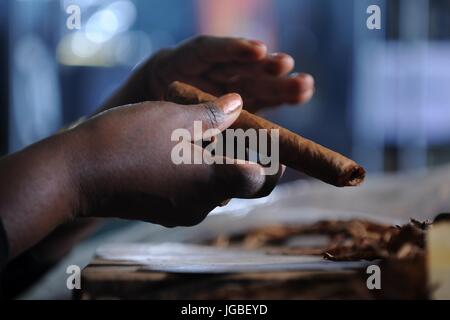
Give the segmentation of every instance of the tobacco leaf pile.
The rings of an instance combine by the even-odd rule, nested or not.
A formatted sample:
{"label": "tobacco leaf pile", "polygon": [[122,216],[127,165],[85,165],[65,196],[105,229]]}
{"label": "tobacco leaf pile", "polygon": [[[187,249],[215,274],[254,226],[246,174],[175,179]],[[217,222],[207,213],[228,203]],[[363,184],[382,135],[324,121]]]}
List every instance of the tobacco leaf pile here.
{"label": "tobacco leaf pile", "polygon": [[[429,297],[430,291],[427,284],[426,259],[426,230],[431,223],[411,219],[409,223],[401,226],[388,225],[360,219],[346,220],[325,220],[310,224],[299,224],[271,225],[232,235],[222,235],[213,240],[211,244],[222,247],[239,247],[251,250],[263,250],[268,254],[305,255],[322,255],[324,259],[336,261],[350,261],[363,260],[376,261],[382,271],[382,290],[377,290],[370,292],[371,298],[394,299],[425,299]],[[362,272],[359,285],[364,284],[368,274]],[[309,238],[314,238],[305,244],[294,239]],[[368,297],[360,294],[365,291],[360,288],[357,295],[364,299]],[[316,236],[322,237],[317,243],[313,243]]]}
{"label": "tobacco leaf pile", "polygon": [[[268,253],[278,253],[292,255],[304,254],[317,255],[322,255],[325,259],[337,261],[386,259],[394,257],[400,259],[413,258],[424,254],[425,246],[425,234],[430,223],[411,219],[410,223],[400,226],[387,225],[358,219],[348,221],[338,220],[325,220],[310,224],[288,225],[271,225],[249,231],[245,233],[228,236],[220,236],[214,240],[213,244],[223,247],[232,246],[239,246],[249,249],[266,249]],[[290,240],[297,237],[311,236],[314,235],[327,236],[328,242],[321,246],[297,246],[289,244]]]}

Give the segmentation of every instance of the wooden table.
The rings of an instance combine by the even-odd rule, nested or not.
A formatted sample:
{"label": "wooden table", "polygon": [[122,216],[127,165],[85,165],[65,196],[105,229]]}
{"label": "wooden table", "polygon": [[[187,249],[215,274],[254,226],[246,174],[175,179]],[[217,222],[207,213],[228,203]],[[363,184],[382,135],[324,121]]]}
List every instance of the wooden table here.
{"label": "wooden table", "polygon": [[[201,247],[177,244],[175,248],[186,247],[187,253],[176,261],[165,262],[172,257],[163,255],[163,264],[159,262],[160,258],[156,254],[137,252],[146,245],[111,245],[108,248],[115,253],[103,255],[95,258],[82,272],[82,289],[77,294],[77,299],[332,299],[367,299],[374,298],[366,286],[365,263],[339,263],[328,261],[316,263],[321,257],[311,257],[311,262],[305,261],[295,262],[296,257],[269,256],[270,261],[260,261],[256,258],[261,253],[238,256],[235,260],[245,259],[243,270],[238,263],[226,262],[221,258],[214,260],[214,250],[218,251],[217,257],[229,251],[216,248],[207,249],[206,253],[199,256],[196,250]],[[122,260],[116,259],[125,249],[129,247],[129,254]],[[191,251],[197,258],[193,260],[188,258]],[[149,247],[165,248],[166,244]],[[203,265],[206,260],[213,260],[211,264]],[[170,251],[171,245],[167,245]]]}

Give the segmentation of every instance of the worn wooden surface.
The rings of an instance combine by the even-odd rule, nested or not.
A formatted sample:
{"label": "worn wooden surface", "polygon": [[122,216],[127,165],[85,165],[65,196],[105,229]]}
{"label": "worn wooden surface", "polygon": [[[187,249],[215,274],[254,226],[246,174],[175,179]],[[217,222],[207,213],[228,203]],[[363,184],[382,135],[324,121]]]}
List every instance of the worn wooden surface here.
{"label": "worn wooden surface", "polygon": [[153,245],[131,244],[127,245],[112,245],[99,249],[97,257],[82,272],[82,289],[78,294],[78,299],[237,299],[283,299],[372,298],[366,287],[362,271],[367,263],[360,262],[342,262],[338,263],[324,260],[319,256],[289,256],[268,254],[263,251],[250,251],[231,249],[224,249],[208,246],[173,244]]}
{"label": "worn wooden surface", "polygon": [[368,299],[373,298],[365,286],[365,281],[363,275],[356,271],[336,271],[332,272],[318,271],[294,271],[263,273],[246,273],[215,275],[187,274],[175,274],[160,272],[142,271],[139,266],[90,265],[83,270],[82,285],[82,290],[78,292],[76,298],[81,299]]}

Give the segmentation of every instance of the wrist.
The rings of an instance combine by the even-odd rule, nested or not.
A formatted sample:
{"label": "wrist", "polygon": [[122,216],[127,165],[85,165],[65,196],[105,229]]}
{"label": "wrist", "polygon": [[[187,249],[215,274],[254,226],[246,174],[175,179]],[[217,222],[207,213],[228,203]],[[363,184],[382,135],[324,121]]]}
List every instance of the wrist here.
{"label": "wrist", "polygon": [[[113,156],[110,152],[113,148],[111,145],[111,132],[117,128],[112,128],[108,121],[102,121],[103,116],[95,119],[91,119],[77,127],[67,131],[64,134],[66,153],[66,165],[71,174],[71,183],[74,189],[74,195],[72,199],[72,216],[78,218],[83,217],[101,217],[105,215],[105,207],[113,190],[111,180],[114,171],[111,167],[110,160],[112,161]],[[104,146],[109,146],[105,150]]]}
{"label": "wrist", "polygon": [[92,204],[90,197],[90,192],[89,181],[93,180],[92,175],[93,160],[90,152],[92,140],[85,132],[84,127],[78,128],[78,127],[67,130],[56,137],[60,140],[64,150],[64,166],[67,173],[68,189],[70,189],[69,208],[69,217],[72,218],[86,217],[90,216]]}
{"label": "wrist", "polygon": [[59,225],[72,219],[79,203],[75,177],[70,164],[70,153],[69,140],[66,134],[58,134],[34,144],[25,149],[1,159],[0,174],[2,178],[0,185],[0,212],[10,245],[12,256],[16,255],[22,252],[42,239]]}

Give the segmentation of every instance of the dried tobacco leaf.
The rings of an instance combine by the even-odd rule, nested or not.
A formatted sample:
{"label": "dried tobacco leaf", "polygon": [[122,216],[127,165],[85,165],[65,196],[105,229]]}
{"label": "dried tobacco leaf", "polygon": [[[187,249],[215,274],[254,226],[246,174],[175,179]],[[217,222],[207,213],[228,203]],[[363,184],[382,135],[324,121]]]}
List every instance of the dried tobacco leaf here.
{"label": "dried tobacco leaf", "polygon": [[[325,259],[337,261],[386,259],[390,257],[404,258],[411,257],[423,253],[425,246],[425,231],[430,223],[411,219],[411,222],[403,226],[394,226],[372,222],[360,219],[346,220],[324,220],[312,224],[288,225],[275,224],[252,230],[245,233],[236,234],[231,236],[221,235],[212,244],[223,246],[239,246],[248,249],[266,249],[269,254],[274,252],[286,254],[306,254],[323,255]],[[294,246],[288,245],[294,237],[313,235],[325,235],[329,237],[328,244],[320,248],[316,247]]]}
{"label": "dried tobacco leaf", "polygon": [[[370,260],[382,260],[377,262],[383,270],[382,284],[383,290],[374,293],[374,298],[393,299],[407,299],[428,298],[430,290],[427,285],[426,258],[425,242],[429,221],[422,222],[412,219],[408,224],[401,226],[394,226],[357,219],[347,221],[337,220],[325,220],[310,224],[288,225],[272,225],[229,236],[223,235],[216,239],[214,243],[223,246],[236,246],[251,249],[263,249],[269,254],[304,255],[322,255],[326,260],[341,261]],[[313,235],[327,236],[328,241],[318,246],[292,246],[293,243],[300,243],[292,240],[299,237],[307,237]]]}

